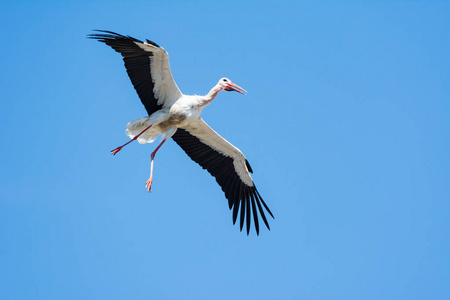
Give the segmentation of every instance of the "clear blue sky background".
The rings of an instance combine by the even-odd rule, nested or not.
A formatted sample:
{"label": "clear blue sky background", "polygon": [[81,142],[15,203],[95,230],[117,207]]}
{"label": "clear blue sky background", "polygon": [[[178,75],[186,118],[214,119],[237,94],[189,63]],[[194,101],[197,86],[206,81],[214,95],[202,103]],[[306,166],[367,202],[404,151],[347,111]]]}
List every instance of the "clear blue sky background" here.
{"label": "clear blue sky background", "polygon": [[[450,1],[403,1],[129,1],[1,1],[0,8],[1,45],[0,50],[1,145],[0,190],[0,299],[386,299],[450,299]],[[277,218],[271,222],[272,231],[262,229],[259,237],[241,232],[233,223],[224,195],[212,177],[189,159],[173,141],[166,143],[156,157],[153,193],[147,193],[145,187],[153,144],[131,144],[114,158],[109,151],[127,141],[125,130],[126,123],[146,114],[126,74],[120,55],[102,44],[85,38],[94,29],[110,30],[159,43],[170,53],[172,72],[179,87],[185,94],[205,94],[224,75],[248,90],[248,94],[221,93],[203,113],[206,122],[245,153],[253,168],[256,185]]]}

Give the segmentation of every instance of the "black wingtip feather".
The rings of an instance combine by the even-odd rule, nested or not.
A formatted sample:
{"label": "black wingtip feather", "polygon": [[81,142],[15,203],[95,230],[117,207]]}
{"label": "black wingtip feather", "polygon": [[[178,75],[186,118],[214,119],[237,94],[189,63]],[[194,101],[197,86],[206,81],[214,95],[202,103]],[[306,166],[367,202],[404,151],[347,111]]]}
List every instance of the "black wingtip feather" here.
{"label": "black wingtip feather", "polygon": [[257,194],[255,194],[256,202],[260,213],[264,223],[265,223],[266,227],[270,230],[270,226],[269,225],[263,209],[260,202],[259,195]]}
{"label": "black wingtip feather", "polygon": [[240,189],[240,194],[239,198],[241,199],[240,219],[240,230],[242,231],[244,223],[245,217],[245,212],[246,208],[245,201],[243,198],[244,194],[243,189],[244,191],[244,184],[241,184]]}
{"label": "black wingtip feather", "polygon": [[263,205],[267,211],[271,216],[274,220],[275,219],[274,216],[264,201],[257,190],[255,189]]}
{"label": "black wingtip feather", "polygon": [[156,43],[147,39],[146,38],[147,43],[159,48],[161,47]]}
{"label": "black wingtip feather", "polygon": [[253,171],[248,161],[249,160],[244,161],[246,162],[247,169],[248,169],[250,173],[253,173]]}
{"label": "black wingtip feather", "polygon": [[253,217],[255,227],[257,235],[259,235],[259,226],[258,213],[257,213],[255,201],[254,196],[255,198],[254,193],[250,193],[251,203],[252,207]]}
{"label": "black wingtip feather", "polygon": [[247,217],[246,215],[247,235],[249,235],[250,229],[251,218],[250,203],[249,194],[247,190],[248,189],[246,186],[245,191],[245,195],[246,209]]}
{"label": "black wingtip feather", "polygon": [[232,192],[233,210],[233,226],[236,222],[239,209],[239,205],[240,203],[238,197],[237,192],[239,188],[239,180],[237,179],[235,179],[233,184],[232,187]]}

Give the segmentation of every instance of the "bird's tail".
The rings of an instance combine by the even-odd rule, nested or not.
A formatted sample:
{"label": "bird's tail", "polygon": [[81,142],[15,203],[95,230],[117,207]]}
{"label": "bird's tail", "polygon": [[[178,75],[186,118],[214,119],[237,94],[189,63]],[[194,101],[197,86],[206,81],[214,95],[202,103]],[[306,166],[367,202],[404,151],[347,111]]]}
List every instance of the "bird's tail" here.
{"label": "bird's tail", "polygon": [[[148,117],[144,117],[130,122],[127,125],[126,134],[132,139],[136,136],[138,135],[150,125]],[[157,132],[155,128],[152,127],[147,130],[137,139],[140,144],[151,143],[158,137],[159,133],[160,132]]]}

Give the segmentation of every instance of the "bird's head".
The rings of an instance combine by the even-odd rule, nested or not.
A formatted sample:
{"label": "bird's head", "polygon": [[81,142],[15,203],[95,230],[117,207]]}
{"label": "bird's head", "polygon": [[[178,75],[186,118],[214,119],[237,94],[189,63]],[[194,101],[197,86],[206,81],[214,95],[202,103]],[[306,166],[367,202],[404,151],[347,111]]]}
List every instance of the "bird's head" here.
{"label": "bird's head", "polygon": [[218,83],[222,90],[229,91],[234,91],[238,92],[242,94],[245,94],[246,90],[245,90],[232,82],[229,79],[225,78],[221,78]]}

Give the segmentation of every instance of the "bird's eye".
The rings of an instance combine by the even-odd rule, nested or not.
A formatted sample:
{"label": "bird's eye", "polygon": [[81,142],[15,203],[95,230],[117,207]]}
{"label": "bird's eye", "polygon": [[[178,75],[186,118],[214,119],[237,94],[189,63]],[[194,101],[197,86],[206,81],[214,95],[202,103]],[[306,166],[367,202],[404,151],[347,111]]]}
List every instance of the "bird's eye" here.
{"label": "bird's eye", "polygon": [[229,81],[227,79],[223,79],[224,83],[225,82]]}

